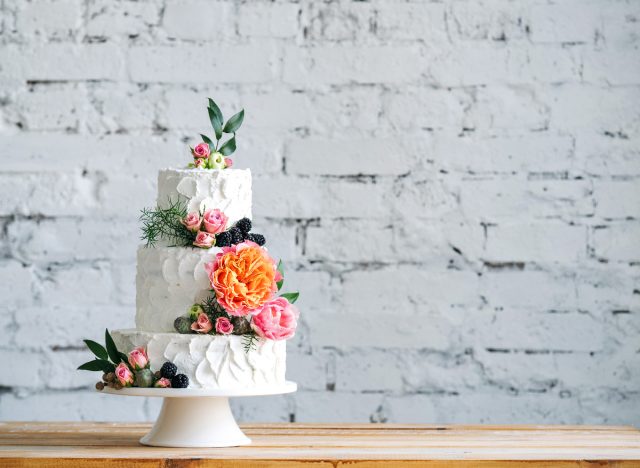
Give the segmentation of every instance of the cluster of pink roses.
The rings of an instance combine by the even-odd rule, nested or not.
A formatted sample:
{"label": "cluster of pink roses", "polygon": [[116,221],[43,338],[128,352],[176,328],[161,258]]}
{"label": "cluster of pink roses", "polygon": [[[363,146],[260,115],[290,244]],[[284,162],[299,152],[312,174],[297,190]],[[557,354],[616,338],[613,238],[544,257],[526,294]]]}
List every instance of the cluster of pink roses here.
{"label": "cluster of pink roses", "polygon": [[197,168],[222,169],[233,167],[233,159],[226,157],[219,152],[215,152],[211,155],[211,149],[208,143],[202,142],[197,145],[191,150],[194,158],[193,166]]}
{"label": "cluster of pink roses", "polygon": [[[201,311],[191,326],[191,329],[196,332],[206,334],[210,332],[214,329],[214,325],[208,315]],[[225,335],[232,334],[234,327],[230,320],[226,317],[218,317],[215,322],[215,329],[216,333]]]}
{"label": "cluster of pink roses", "polygon": [[[124,387],[131,387],[134,383],[134,372],[148,368],[150,365],[149,359],[146,351],[144,347],[136,347],[128,354],[128,363],[124,362],[120,362],[115,369],[115,376],[119,383]],[[164,377],[157,380],[154,384],[155,387],[162,388],[166,388],[171,387],[171,381]]]}
{"label": "cluster of pink roses", "polygon": [[220,209],[207,209],[202,216],[196,212],[190,213],[180,222],[189,230],[197,234],[193,245],[202,248],[210,248],[215,245],[215,234],[225,231],[228,222],[228,218]]}

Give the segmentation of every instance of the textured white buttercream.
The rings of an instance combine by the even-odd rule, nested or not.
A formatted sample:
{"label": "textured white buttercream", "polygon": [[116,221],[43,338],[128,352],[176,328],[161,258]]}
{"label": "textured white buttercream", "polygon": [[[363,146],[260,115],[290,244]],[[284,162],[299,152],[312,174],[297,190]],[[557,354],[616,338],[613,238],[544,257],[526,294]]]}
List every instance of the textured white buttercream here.
{"label": "textured white buttercream", "polygon": [[229,219],[228,228],[239,220],[245,217],[251,218],[252,191],[251,186],[251,173],[249,169],[229,169],[219,170],[197,169],[164,169],[159,172],[158,179],[158,195],[157,202],[159,206],[166,206],[169,200],[173,201],[180,200],[186,201],[189,212],[202,212],[206,209],[221,209]]}
{"label": "textured white buttercream", "polygon": [[211,294],[211,288],[205,268],[205,264],[214,260],[216,254],[222,250],[218,248],[202,249],[186,247],[148,247],[142,246],[138,248],[137,261],[136,290],[136,326],[139,331],[171,332],[175,331],[173,324],[178,316],[185,315],[189,308],[195,303],[201,302]]}
{"label": "textured white buttercream", "polygon": [[286,341],[259,340],[255,348],[246,353],[244,349],[242,336],[198,335],[171,333],[153,333],[134,330],[116,330],[111,332],[117,347],[124,352],[128,352],[135,347],[142,346],[146,347],[153,372],[159,369],[165,361],[172,361],[178,368],[179,372],[188,375],[190,382],[190,388],[225,389],[233,389],[267,385],[279,385],[285,383],[286,359]]}

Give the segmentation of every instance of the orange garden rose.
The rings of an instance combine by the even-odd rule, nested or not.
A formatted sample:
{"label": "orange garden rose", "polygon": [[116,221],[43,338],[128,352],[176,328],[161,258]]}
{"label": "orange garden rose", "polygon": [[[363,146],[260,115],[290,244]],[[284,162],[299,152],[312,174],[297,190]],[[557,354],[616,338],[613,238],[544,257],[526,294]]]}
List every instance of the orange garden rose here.
{"label": "orange garden rose", "polygon": [[221,252],[216,256],[215,261],[205,265],[211,285],[215,292],[218,302],[231,316],[245,316],[255,311],[272,298],[277,289],[276,282],[282,278],[277,270],[275,262],[264,249],[249,240],[233,246],[229,247],[223,247]]}

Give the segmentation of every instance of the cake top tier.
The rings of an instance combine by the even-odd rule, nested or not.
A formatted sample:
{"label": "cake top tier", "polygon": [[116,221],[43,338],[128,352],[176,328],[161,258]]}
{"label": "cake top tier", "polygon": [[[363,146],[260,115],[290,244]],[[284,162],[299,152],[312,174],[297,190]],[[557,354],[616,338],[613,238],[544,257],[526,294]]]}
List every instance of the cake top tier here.
{"label": "cake top tier", "polygon": [[192,169],[177,169],[172,168],[160,170],[158,177],[158,195],[157,202],[158,206],[164,208],[177,201],[185,203],[188,212],[204,213],[207,209],[216,209],[222,211],[228,218],[228,222],[230,226],[243,218],[251,218],[252,190],[251,181],[251,173],[249,169],[232,169],[214,170]]}

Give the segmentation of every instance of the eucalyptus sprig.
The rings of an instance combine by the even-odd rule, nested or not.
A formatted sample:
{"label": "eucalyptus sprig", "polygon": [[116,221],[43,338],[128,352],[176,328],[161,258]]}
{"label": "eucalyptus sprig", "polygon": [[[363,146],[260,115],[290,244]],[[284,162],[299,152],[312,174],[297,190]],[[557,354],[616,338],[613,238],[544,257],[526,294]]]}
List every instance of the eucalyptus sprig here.
{"label": "eucalyptus sprig", "polygon": [[[224,156],[228,156],[235,152],[236,148],[236,133],[242,124],[244,117],[244,109],[232,116],[225,122],[221,111],[218,105],[210,98],[208,98],[208,113],[210,121],[214,131],[215,141],[203,134],[200,135],[205,143],[209,145],[210,153],[220,153]],[[229,134],[233,136],[221,144],[223,134]]]}
{"label": "eucalyptus sprig", "polygon": [[169,199],[166,208],[157,207],[153,209],[144,208],[140,217],[143,225],[141,239],[145,241],[147,246],[154,246],[158,240],[166,240],[174,246],[191,246],[195,240],[196,234],[185,227],[180,221],[187,216],[187,207],[185,203],[179,200],[173,201]]}

